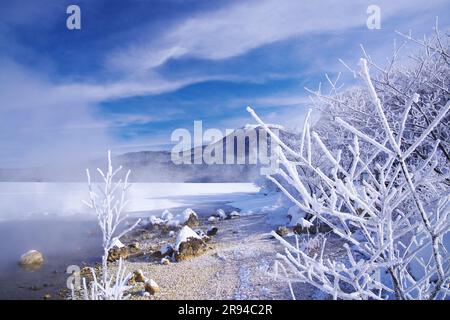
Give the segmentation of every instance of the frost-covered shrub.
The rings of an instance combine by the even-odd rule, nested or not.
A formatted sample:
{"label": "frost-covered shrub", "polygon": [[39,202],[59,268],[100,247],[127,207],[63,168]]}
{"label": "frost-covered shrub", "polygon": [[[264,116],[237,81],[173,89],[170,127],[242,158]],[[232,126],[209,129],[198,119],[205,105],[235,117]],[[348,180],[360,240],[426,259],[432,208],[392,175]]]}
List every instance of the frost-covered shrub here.
{"label": "frost-covered shrub", "polygon": [[[341,134],[322,137],[306,120],[299,145],[299,150],[294,150],[277,138],[252,109],[247,109],[259,124],[277,141],[281,148],[278,157],[280,168],[276,175],[267,177],[296,205],[309,216],[311,222],[319,221],[329,227],[333,234],[341,239],[347,254],[345,259],[333,260],[325,255],[326,238],[319,249],[312,255],[297,242],[292,244],[272,233],[285,247],[285,253],[277,255],[276,274],[290,283],[294,281],[306,282],[337,299],[435,299],[449,297],[450,269],[448,239],[450,232],[450,190],[448,186],[449,173],[445,171],[447,141],[443,143],[432,136],[446,137],[447,124],[450,109],[449,86],[438,65],[433,69],[440,74],[429,85],[437,91],[423,91],[415,82],[426,82],[421,76],[421,71],[405,73],[402,98],[388,98],[390,92],[383,86],[377,86],[377,77],[371,78],[368,68],[378,70],[374,64],[366,59],[361,59],[361,71],[353,73],[364,82],[364,87],[356,89],[346,95],[345,106],[333,96],[334,102],[348,113],[345,118],[334,115],[329,119]],[[444,68],[448,68],[448,46],[444,47],[441,40],[435,40],[440,44],[421,43],[430,51],[443,58],[431,57]],[[359,122],[350,116],[360,107],[367,111],[365,122]],[[418,121],[415,107],[428,115],[428,120],[419,127],[414,124]],[[402,111],[395,117],[394,108]],[[409,91],[414,87],[419,91]]]}
{"label": "frost-covered shrub", "polygon": [[[364,56],[369,66],[376,71],[372,76],[372,84],[380,100],[387,120],[394,132],[402,131],[402,143],[405,147],[410,146],[419,138],[425,128],[429,126],[434,118],[445,106],[450,97],[450,35],[440,33],[436,25],[435,32],[431,37],[420,40],[415,40],[409,35],[402,35],[406,41],[396,48],[394,53],[385,66],[378,64],[363,50]],[[347,131],[343,131],[341,126],[335,120],[336,116],[344,119],[355,128],[364,133],[381,141],[387,138],[382,122],[372,104],[368,91],[363,88],[356,88],[342,92],[338,83],[339,77],[334,82],[327,77],[331,90],[330,95],[322,94],[321,90],[311,91],[314,104],[317,109],[321,110],[321,119],[315,124],[314,129],[321,137],[324,143],[332,150],[345,149],[344,146],[352,142],[352,135]],[[436,173],[447,173],[450,166],[450,117],[448,113],[415,150],[408,159],[407,163],[423,160],[433,151],[433,147],[439,139],[438,152],[435,158],[438,163],[435,169]],[[343,151],[342,158],[351,158],[351,153]],[[356,77],[358,72],[351,69],[344,63]],[[402,118],[408,108],[408,115],[407,119]],[[450,186],[450,181],[446,179],[446,184]],[[409,54],[404,56],[405,50]]]}
{"label": "frost-covered shrub", "polygon": [[[108,256],[110,251],[113,247],[121,245],[120,238],[133,229],[140,222],[139,218],[134,224],[127,228],[121,230],[123,221],[129,216],[122,214],[128,202],[126,198],[127,192],[130,186],[128,179],[130,171],[128,171],[123,182],[121,179],[115,180],[117,174],[121,171],[122,167],[114,170],[112,166],[111,156],[111,152],[108,150],[108,167],[105,173],[100,169],[97,169],[103,180],[102,185],[96,185],[98,191],[94,191],[94,184],[92,186],[89,169],[87,173],[90,201],[84,203],[90,208],[95,211],[100,228],[102,232],[102,244],[103,250],[101,272],[101,276],[98,280],[95,270],[91,269],[93,281],[87,285],[85,278],[83,278],[83,298],[87,300],[119,300],[127,298],[124,294],[128,288],[127,284],[132,275],[125,270],[122,259],[119,260],[117,269],[115,275],[110,274],[108,266]],[[72,297],[75,298],[74,290],[72,288]]]}

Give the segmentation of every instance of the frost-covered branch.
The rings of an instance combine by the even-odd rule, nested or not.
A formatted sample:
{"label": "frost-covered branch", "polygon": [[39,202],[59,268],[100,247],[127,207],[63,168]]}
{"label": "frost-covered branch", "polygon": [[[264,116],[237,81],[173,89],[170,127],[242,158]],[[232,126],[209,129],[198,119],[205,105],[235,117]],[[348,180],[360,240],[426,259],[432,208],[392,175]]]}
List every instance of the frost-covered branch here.
{"label": "frost-covered branch", "polygon": [[[448,295],[449,269],[449,256],[444,244],[444,235],[449,233],[450,189],[435,182],[447,179],[447,175],[436,169],[442,155],[438,151],[441,141],[436,139],[422,157],[410,157],[420,148],[429,145],[430,136],[442,125],[449,113],[450,103],[448,98],[438,111],[430,114],[429,121],[420,132],[416,131],[411,135],[409,124],[415,117],[412,106],[429,99],[414,91],[402,104],[404,111],[396,122],[392,116],[390,107],[385,107],[369,71],[369,61],[362,59],[359,75],[365,84],[366,92],[358,91],[357,99],[349,98],[345,104],[355,104],[360,102],[364,105],[374,107],[369,120],[380,125],[372,131],[347,119],[334,118],[346,139],[346,144],[332,145],[333,139],[324,139],[312,129],[309,119],[305,121],[300,143],[300,152],[295,151],[281,141],[277,141],[282,151],[277,155],[281,168],[277,174],[269,177],[289,199],[303,211],[313,217],[309,221],[315,220],[330,227],[333,234],[344,242],[346,256],[339,260],[326,259],[326,241],[321,245],[320,254],[309,254],[300,247],[291,244],[274,233],[273,234],[285,247],[285,254],[278,254],[277,270],[283,270],[284,274],[279,276],[284,279],[309,283],[336,299],[382,299],[395,297],[399,299],[429,299],[444,298]],[[271,136],[275,136],[252,109],[248,107],[249,113]],[[331,81],[332,93],[336,94],[336,83]],[[306,186],[316,185],[313,194]],[[325,164],[313,160],[319,158],[327,160]]]}
{"label": "frost-covered branch", "polygon": [[98,280],[95,271],[91,268],[93,280],[88,286],[83,278],[83,298],[93,300],[105,299],[110,300],[119,300],[125,298],[124,293],[127,289],[127,283],[131,275],[127,273],[123,265],[122,259],[119,260],[119,264],[115,275],[109,274],[108,265],[108,256],[111,249],[120,242],[121,237],[136,227],[140,221],[139,218],[134,224],[127,228],[120,230],[122,222],[129,217],[123,212],[127,204],[126,195],[130,185],[128,182],[130,171],[127,172],[124,181],[115,179],[122,168],[121,166],[114,170],[112,164],[110,151],[108,151],[108,166],[105,174],[101,169],[97,169],[103,181],[102,185],[96,185],[97,191],[94,190],[89,170],[86,170],[88,182],[89,195],[90,201],[85,203],[87,206],[95,211],[102,234],[102,242],[103,250],[101,274],[101,280]]}

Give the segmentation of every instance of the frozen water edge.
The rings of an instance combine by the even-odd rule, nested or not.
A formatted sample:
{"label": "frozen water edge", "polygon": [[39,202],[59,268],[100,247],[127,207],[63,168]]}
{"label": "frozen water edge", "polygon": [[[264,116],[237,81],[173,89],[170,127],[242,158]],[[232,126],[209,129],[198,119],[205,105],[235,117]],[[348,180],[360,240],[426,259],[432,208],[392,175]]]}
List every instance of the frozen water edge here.
{"label": "frozen water edge", "polygon": [[[95,218],[81,201],[88,199],[88,190],[85,183],[46,183],[24,182],[0,182],[0,220],[46,219],[62,217],[77,218]],[[199,204],[215,202],[240,202],[247,203],[254,196],[258,197],[259,188],[251,183],[133,183],[129,191],[130,206],[126,210],[132,213],[161,210],[182,207],[194,207]]]}
{"label": "frozen water edge", "polygon": [[[256,187],[250,184],[185,184],[173,192],[180,195],[180,199],[166,199],[175,203],[189,204],[198,213],[197,207],[203,207],[205,216],[218,208],[211,204],[214,200],[218,206],[223,207],[223,203],[243,210],[241,218],[223,221],[218,224],[219,234],[215,237],[216,247],[204,255],[191,260],[173,264],[169,266],[139,262],[126,261],[127,268],[132,271],[141,268],[163,288],[161,294],[151,298],[164,299],[291,299],[286,283],[273,281],[267,273],[273,264],[274,253],[282,249],[278,242],[267,235],[274,228],[266,223],[267,216],[264,212],[276,201],[270,196],[265,196],[259,193]],[[63,194],[54,188],[61,188],[64,192],[69,193],[84,185],[67,187],[59,185],[39,192],[32,188],[42,188],[42,186],[26,186],[21,194],[33,194],[43,195],[42,200],[51,201],[53,196]],[[298,298],[310,298],[313,291],[309,286],[300,285],[297,289]],[[149,192],[149,199],[156,199],[165,192]],[[141,183],[133,186],[138,186],[139,192],[145,192]],[[135,213],[142,216],[150,211],[143,210]],[[36,292],[38,298],[43,294],[40,290]],[[14,293],[21,296],[23,290]],[[234,192],[236,187],[240,188],[238,192]],[[162,212],[164,210],[154,209],[154,211]],[[198,269],[206,272],[197,273]],[[38,278],[39,283],[44,278]],[[77,196],[78,200],[82,197]]]}

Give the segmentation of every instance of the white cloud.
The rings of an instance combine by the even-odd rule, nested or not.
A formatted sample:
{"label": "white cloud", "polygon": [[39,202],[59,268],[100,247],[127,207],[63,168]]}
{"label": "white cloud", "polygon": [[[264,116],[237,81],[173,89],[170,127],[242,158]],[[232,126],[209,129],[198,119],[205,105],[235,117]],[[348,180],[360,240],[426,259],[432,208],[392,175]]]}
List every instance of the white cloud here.
{"label": "white cloud", "polygon": [[[250,0],[236,2],[219,10],[204,12],[180,21],[155,38],[121,47],[105,58],[112,69],[124,71],[124,76],[114,81],[104,82],[74,82],[56,83],[44,76],[5,59],[0,64],[0,109],[2,113],[0,124],[1,162],[14,165],[37,164],[51,160],[65,160],[79,158],[85,153],[87,158],[93,153],[103,153],[105,149],[119,143],[106,130],[113,126],[124,126],[131,123],[144,123],[158,121],[158,117],[145,115],[126,115],[116,119],[99,119],[92,107],[99,102],[126,97],[155,94],[173,91],[190,84],[211,80],[225,79],[236,80],[233,75],[201,75],[167,80],[153,70],[172,58],[191,57],[214,60],[226,59],[243,54],[255,48],[300,35],[343,30],[366,25],[366,8],[372,1],[357,0],[353,1],[273,0]],[[407,10],[425,11],[426,8],[442,4],[445,0],[438,0],[425,4],[419,0],[406,0],[392,1],[382,0],[377,3],[382,9],[382,20],[402,14]],[[255,106],[300,105],[305,101],[302,95],[281,95],[252,99]],[[298,121],[293,113],[301,117],[304,109],[293,109],[267,115],[267,121],[285,123]],[[226,119],[229,129],[248,122],[250,118]],[[27,23],[25,15],[9,18],[16,23]],[[148,138],[137,137],[134,141],[146,145],[153,144]],[[161,135],[154,143],[161,143],[166,140]],[[141,33],[153,34],[144,28]],[[315,52],[313,47],[307,56]]]}
{"label": "white cloud", "polygon": [[[141,94],[158,93],[174,89],[192,81],[197,81],[201,79],[187,79],[170,82],[159,79],[147,80],[147,82],[119,82],[107,85],[73,84],[55,84],[47,78],[9,60],[4,60],[0,65],[0,111],[2,115],[0,119],[0,160],[1,166],[20,166],[39,165],[47,163],[72,162],[83,159],[89,159],[98,154],[103,154],[108,147],[117,144],[117,139],[108,133],[108,129],[133,124],[141,124],[164,120],[174,115],[173,110],[166,110],[154,115],[148,115],[124,113],[116,116],[95,113],[95,104],[110,99]],[[147,143],[152,144],[151,139],[147,139]]]}
{"label": "white cloud", "polygon": [[[189,18],[180,22],[155,39],[149,38],[146,44],[141,42],[116,51],[108,57],[109,64],[112,68],[130,72],[140,70],[150,69],[165,63],[168,59],[189,56],[213,60],[230,58],[244,53],[255,48],[292,37],[310,33],[333,32],[356,27],[364,27],[368,16],[366,12],[367,7],[373,1],[361,0],[348,1],[286,0],[282,1],[274,0],[251,0],[240,1],[230,6],[211,12],[205,12]],[[381,8],[383,21],[394,15],[410,10],[420,11],[425,8],[422,0],[408,0],[390,1],[384,0],[376,2]],[[445,0],[438,0],[426,5],[428,7],[442,3]]]}

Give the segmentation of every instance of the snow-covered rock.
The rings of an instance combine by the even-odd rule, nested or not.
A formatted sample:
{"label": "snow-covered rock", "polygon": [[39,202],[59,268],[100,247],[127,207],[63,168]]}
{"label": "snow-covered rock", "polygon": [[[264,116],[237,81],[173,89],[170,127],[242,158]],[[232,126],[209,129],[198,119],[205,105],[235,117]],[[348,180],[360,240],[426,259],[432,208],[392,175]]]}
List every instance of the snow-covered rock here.
{"label": "snow-covered rock", "polygon": [[228,216],[229,217],[233,219],[233,218],[237,218],[240,217],[240,213],[236,211],[232,211]]}
{"label": "snow-covered rock", "polygon": [[205,243],[201,237],[194,231],[188,226],[184,226],[181,230],[177,237],[175,248],[175,260],[180,261],[188,259],[194,256],[197,256],[201,254],[205,251],[206,247]]}
{"label": "snow-covered rock", "polygon": [[223,209],[217,209],[216,214],[215,216],[222,220],[226,219],[227,217],[227,216]]}
{"label": "snow-covered rock", "polygon": [[125,260],[126,259],[130,256],[130,252],[128,248],[124,246],[120,248],[116,247],[114,247],[108,251],[108,260],[109,262],[113,262],[120,259],[121,258]]}
{"label": "snow-covered rock", "polygon": [[290,230],[285,226],[281,226],[277,227],[277,228],[275,232],[280,236],[283,237],[287,236],[290,232]]}
{"label": "snow-covered rock", "polygon": [[218,218],[214,216],[211,216],[208,218],[208,222],[211,223],[216,223],[218,219],[216,219]]}
{"label": "snow-covered rock", "polygon": [[176,242],[174,249],[177,251],[179,250],[181,244],[191,239],[197,239],[201,240],[201,237],[193,230],[188,226],[184,226],[180,231],[177,237]]}
{"label": "snow-covered rock", "polygon": [[162,214],[161,215],[161,219],[167,222],[168,221],[169,221],[173,219],[173,214],[168,210],[164,210]]}
{"label": "snow-covered rock", "polygon": [[210,227],[207,231],[206,235],[209,236],[215,236],[217,234],[218,230],[218,228],[213,226],[214,227]]}
{"label": "snow-covered rock", "polygon": [[150,216],[149,220],[151,225],[163,225],[167,222],[166,221],[158,217],[151,215],[153,216]]}
{"label": "snow-covered rock", "polygon": [[182,225],[187,225],[191,227],[193,227],[199,224],[198,217],[198,216],[195,212],[195,211],[190,208],[186,208],[183,212],[178,214],[175,216],[170,220],[166,222],[168,226],[175,227]]}

